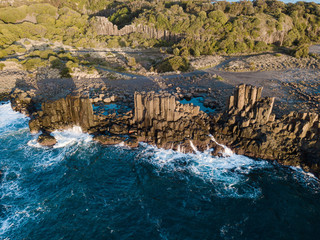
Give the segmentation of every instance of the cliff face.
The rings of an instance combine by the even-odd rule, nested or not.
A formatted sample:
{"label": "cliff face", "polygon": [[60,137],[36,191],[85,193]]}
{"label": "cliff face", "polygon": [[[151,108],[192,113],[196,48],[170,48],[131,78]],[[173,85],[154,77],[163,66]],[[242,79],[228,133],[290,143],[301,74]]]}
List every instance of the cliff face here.
{"label": "cliff face", "polygon": [[315,113],[299,113],[293,112],[284,116],[280,119],[275,119],[275,115],[271,114],[274,102],[274,98],[260,98],[262,89],[258,89],[252,86],[240,85],[235,91],[234,95],[229,98],[229,107],[227,111],[215,117],[212,122],[213,134],[219,141],[226,144],[238,153],[253,157],[274,160],[284,164],[303,167],[304,169],[318,174],[320,171],[319,165],[320,161],[320,128],[319,115]]}
{"label": "cliff face", "polygon": [[70,95],[65,98],[60,99],[56,101],[43,103],[41,107],[43,110],[34,113],[32,118],[29,124],[31,132],[38,132],[39,130],[52,131],[58,129],[63,129],[71,127],[77,125],[81,127],[86,133],[89,129],[98,125],[99,121],[98,117],[93,114],[93,110],[92,105],[89,98],[82,98],[78,96],[72,96]]}
{"label": "cliff face", "polygon": [[[136,92],[134,96],[134,105],[135,103],[134,116],[131,111],[119,117],[115,114],[105,115],[94,113],[91,101],[86,97],[74,96],[70,95],[64,98],[54,101],[43,103],[40,111],[34,111],[30,113],[31,119],[29,123],[30,131],[34,133],[41,131],[44,133],[39,137],[39,142],[43,145],[49,146],[55,143],[50,135],[50,132],[70,128],[75,125],[80,126],[84,132],[88,132],[95,135],[94,139],[103,144],[116,144],[123,141],[130,146],[137,146],[140,141],[146,142],[157,145],[160,147],[177,149],[181,147],[184,151],[189,152],[193,151],[189,140],[192,140],[199,150],[205,150],[210,141],[209,134],[210,125],[208,116],[197,107],[189,104],[185,105],[178,102],[173,95],[165,92],[157,94],[153,92],[146,93],[144,92],[140,93]],[[25,105],[21,105],[23,110]],[[16,110],[20,110],[17,106]]]}
{"label": "cliff face", "polygon": [[[127,25],[121,29],[118,29],[117,25],[115,25],[111,22],[105,17],[97,16],[91,19],[91,24],[95,30],[98,35],[102,35],[119,36],[127,35],[131,33],[143,33],[145,37],[149,38],[162,39],[168,41],[177,41],[187,36],[184,34],[179,34],[173,33],[167,30],[156,29],[156,28],[151,26],[139,24],[133,24]],[[272,32],[266,22],[271,20],[263,20],[259,26],[260,31],[259,36],[252,40],[260,41],[264,42],[268,44],[276,43],[282,45],[285,38],[288,33],[293,27],[292,21],[290,17],[286,17],[284,21],[281,26],[281,30],[272,29]],[[204,35],[205,30],[201,28],[201,34],[191,36],[195,39],[205,41],[210,39],[211,35]]]}
{"label": "cliff face", "polygon": [[[273,43],[277,44],[281,46],[283,43],[289,31],[293,28],[293,24],[292,19],[288,16],[282,16],[284,17],[283,21],[278,24],[282,24],[280,28],[275,27],[278,23],[274,22],[274,20],[269,18],[267,15],[263,15],[261,23],[259,26],[259,35],[256,40],[264,42],[268,44],[273,44]],[[270,28],[268,22],[273,22],[274,26],[274,27]]]}
{"label": "cliff face", "polygon": [[198,150],[203,151],[209,148],[215,148],[213,154],[218,155],[223,149],[210,137],[211,133],[217,141],[231,147],[236,153],[258,158],[274,160],[287,165],[298,166],[319,176],[320,172],[320,130],[319,113],[299,113],[293,112],[277,120],[272,112],[275,98],[261,98],[262,89],[253,86],[241,85],[236,88],[233,96],[230,96],[226,112],[211,117],[192,104],[181,104],[173,95],[166,92],[136,92],[134,96],[134,114],[129,111],[120,116],[115,114],[101,115],[94,112],[89,98],[75,96],[71,96],[55,101],[42,104],[40,111],[36,111],[32,99],[23,93],[18,93],[13,101],[14,110],[28,111],[31,118],[29,125],[32,132],[42,130],[43,134],[39,138],[39,142],[43,145],[49,146],[55,144],[55,140],[50,134],[52,130],[69,128],[75,125],[81,126],[83,131],[94,134],[94,139],[103,144],[116,144],[122,142],[132,147],[136,147],[142,141],[168,149],[181,150],[185,152],[190,152],[194,151],[191,141]]}
{"label": "cliff face", "polygon": [[210,142],[209,133],[210,128],[208,115],[201,111],[199,107],[188,104],[184,105],[177,101],[173,95],[166,93],[155,94],[153,91],[148,93],[135,93],[135,102],[134,123],[137,128],[137,134],[141,140],[154,143],[161,147],[177,149],[179,145],[183,146],[186,151],[192,151],[189,140],[192,140],[198,148],[204,150]]}
{"label": "cliff face", "polygon": [[119,36],[127,35],[131,33],[142,33],[146,36],[144,37],[150,38],[161,39],[169,41],[176,41],[183,37],[183,36],[184,35],[171,33],[170,31],[158,29],[146,25],[136,24],[131,24],[126,26],[121,29],[120,29],[106,18],[97,16],[98,17],[94,17],[91,21],[91,24],[94,28],[98,35],[102,35]]}

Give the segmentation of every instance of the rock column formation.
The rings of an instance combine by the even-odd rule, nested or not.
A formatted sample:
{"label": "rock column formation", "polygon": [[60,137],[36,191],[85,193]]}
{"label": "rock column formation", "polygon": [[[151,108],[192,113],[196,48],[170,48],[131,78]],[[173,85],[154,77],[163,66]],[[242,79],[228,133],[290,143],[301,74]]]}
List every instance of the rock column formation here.
{"label": "rock column formation", "polygon": [[274,121],[276,115],[272,114],[271,115],[273,107],[275,98],[273,97],[261,98],[262,88],[258,88],[253,86],[243,84],[238,86],[235,90],[234,95],[229,97],[228,108],[228,114],[233,116],[233,120],[237,116],[241,118],[247,120],[243,122],[243,126],[247,126],[251,123],[265,124],[270,121]]}
{"label": "rock column formation", "polygon": [[225,112],[214,117],[212,123],[212,134],[216,137],[218,141],[229,146],[237,153],[253,157],[272,160],[276,160],[283,164],[301,167],[308,171],[318,174],[320,173],[320,128],[319,115],[315,113],[299,113],[293,112],[278,119],[272,113],[275,98],[261,98],[262,88],[258,88],[246,85],[241,85],[236,88],[234,96],[229,97],[228,108]]}
{"label": "rock column formation", "polygon": [[190,150],[190,146],[188,140],[193,140],[199,148],[204,148],[208,142],[209,138],[209,121],[208,117],[205,113],[201,112],[199,107],[188,104],[182,104],[176,100],[174,96],[168,93],[163,93],[157,94],[153,92],[145,93],[144,92],[140,93],[136,92],[134,97],[135,101],[134,122],[138,130],[138,134],[143,140],[156,143],[158,146],[167,148],[169,147],[176,148],[181,144],[185,144],[186,150]]}
{"label": "rock column formation", "polygon": [[96,31],[98,35],[120,36],[127,35],[131,33],[137,33],[135,32],[143,33],[147,38],[164,39],[162,40],[173,41],[177,41],[183,37],[183,35],[181,34],[174,34],[167,30],[156,29],[155,27],[144,25],[138,24],[134,24],[128,25],[120,29],[106,18],[104,17],[98,17],[98,16],[93,19],[91,23]]}
{"label": "rock column formation", "polygon": [[83,131],[88,131],[98,123],[98,118],[93,114],[93,110],[92,105],[89,98],[84,98],[77,96],[72,96],[70,95],[65,98],[60,99],[56,101],[48,102],[42,104],[41,108],[42,110],[37,112],[33,114],[32,119],[29,124],[31,132],[37,132],[40,130],[48,131],[52,131],[58,129],[63,129],[71,127],[77,125],[81,127]]}
{"label": "rock column formation", "polygon": [[75,96],[68,96],[53,102],[43,103],[40,111],[36,111],[35,103],[31,98],[22,92],[17,93],[12,103],[15,109],[28,112],[31,117],[29,125],[32,132],[42,130],[43,134],[39,138],[39,142],[43,145],[49,146],[55,143],[55,139],[50,134],[52,130],[69,128],[77,124],[84,131],[95,135],[94,139],[104,144],[114,144],[122,142],[134,147],[141,141],[156,145],[164,148],[179,149],[186,152],[194,151],[191,140],[200,152],[211,147],[215,148],[214,154],[219,154],[219,145],[210,139],[209,134],[213,135],[217,141],[231,148],[234,152],[256,158],[275,160],[282,164],[301,167],[305,170],[320,176],[320,122],[318,113],[302,113],[292,112],[277,119],[272,112],[275,98],[261,97],[262,89],[247,85],[240,85],[235,90],[234,94],[229,99],[226,111],[211,117],[192,104],[181,104],[173,95],[166,92],[157,93],[153,92],[135,92],[134,97],[134,115],[131,110],[120,116],[113,114],[106,115],[94,114],[90,98]]}

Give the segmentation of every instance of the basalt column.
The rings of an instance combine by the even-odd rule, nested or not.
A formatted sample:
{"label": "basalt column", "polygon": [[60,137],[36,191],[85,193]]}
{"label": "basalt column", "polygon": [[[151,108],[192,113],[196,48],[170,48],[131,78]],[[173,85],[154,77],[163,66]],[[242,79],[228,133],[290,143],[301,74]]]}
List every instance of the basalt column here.
{"label": "basalt column", "polygon": [[208,139],[209,131],[208,116],[204,113],[200,111],[199,107],[188,104],[184,105],[177,101],[174,96],[168,93],[156,93],[152,92],[146,93],[140,93],[136,92],[134,97],[135,101],[134,120],[138,130],[138,136],[143,137],[142,141],[148,141],[156,143],[159,146],[166,147],[171,146],[175,147],[179,144],[187,142],[186,140],[200,141],[201,140],[205,143]]}
{"label": "basalt column", "polygon": [[65,98],[60,99],[56,101],[48,102],[42,104],[41,108],[42,110],[35,113],[32,117],[32,119],[29,124],[31,132],[36,132],[41,129],[47,131],[52,131],[58,129],[64,129],[76,125],[80,126],[82,130],[87,131],[96,125],[98,121],[97,117],[93,114],[93,110],[92,105],[89,98],[85,98],[77,96],[70,96],[70,95]]}
{"label": "basalt column", "polygon": [[212,120],[212,133],[218,141],[227,145],[232,148],[235,152],[249,156],[258,158],[274,160],[287,165],[299,166],[318,175],[320,174],[320,129],[319,114],[315,113],[299,113],[293,112],[278,119],[272,113],[275,98],[271,97],[261,98],[262,88],[246,85],[240,85],[235,90],[234,95],[229,98],[228,107],[224,113],[216,115]]}

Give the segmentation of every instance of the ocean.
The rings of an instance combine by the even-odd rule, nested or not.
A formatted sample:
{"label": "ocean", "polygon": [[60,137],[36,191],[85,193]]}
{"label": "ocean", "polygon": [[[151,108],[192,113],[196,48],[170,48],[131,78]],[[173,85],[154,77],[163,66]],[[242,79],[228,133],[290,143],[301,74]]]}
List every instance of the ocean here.
{"label": "ocean", "polygon": [[212,157],[209,150],[203,153],[186,154],[178,151],[160,149],[143,143],[136,149],[131,149],[120,144],[115,146],[102,146],[92,140],[91,136],[83,132],[76,126],[69,130],[53,132],[58,142],[53,148],[45,148],[38,145],[36,141],[38,135],[31,135],[28,128],[28,118],[12,110],[9,102],[7,102],[0,105],[0,202],[0,239],[11,240],[28,239],[32,240],[91,239],[257,239],[317,239],[320,235],[320,184],[316,178],[298,168],[280,166],[276,163],[262,160],[254,160],[244,156],[232,154],[222,157]]}

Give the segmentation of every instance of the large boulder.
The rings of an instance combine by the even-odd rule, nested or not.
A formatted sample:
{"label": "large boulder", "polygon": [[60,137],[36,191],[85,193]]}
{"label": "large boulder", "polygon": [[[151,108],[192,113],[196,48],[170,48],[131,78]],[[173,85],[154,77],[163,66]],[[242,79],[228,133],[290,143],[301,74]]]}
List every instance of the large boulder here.
{"label": "large boulder", "polygon": [[55,138],[51,135],[49,134],[51,133],[44,132],[46,133],[42,133],[38,138],[38,143],[43,146],[51,147],[55,145],[57,142]]}

